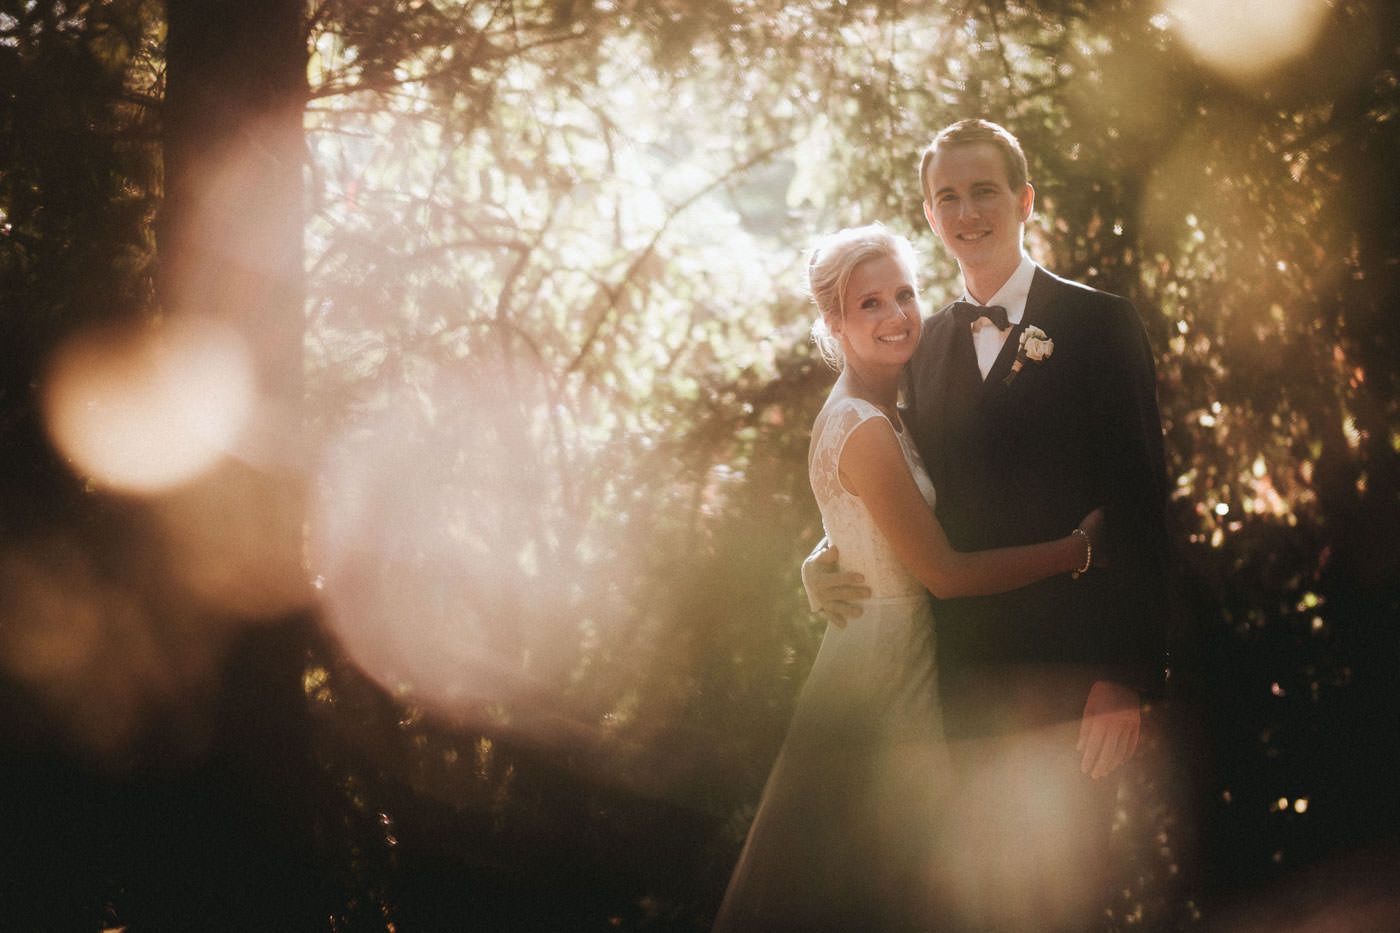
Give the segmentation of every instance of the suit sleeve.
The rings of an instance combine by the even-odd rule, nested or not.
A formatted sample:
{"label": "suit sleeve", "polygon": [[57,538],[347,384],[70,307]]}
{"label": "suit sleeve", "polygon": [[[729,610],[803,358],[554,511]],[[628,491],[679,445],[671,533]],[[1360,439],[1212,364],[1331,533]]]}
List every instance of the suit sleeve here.
{"label": "suit sleeve", "polygon": [[1166,523],[1166,473],[1161,422],[1156,396],[1155,363],[1145,329],[1132,304],[1119,298],[1108,312],[1098,365],[1100,384],[1095,397],[1099,463],[1104,465],[1101,494],[1106,516],[1106,543],[1111,565],[1103,571],[1110,611],[1103,633],[1108,678],[1133,686],[1147,697],[1162,693],[1167,656],[1166,645],[1168,547]]}

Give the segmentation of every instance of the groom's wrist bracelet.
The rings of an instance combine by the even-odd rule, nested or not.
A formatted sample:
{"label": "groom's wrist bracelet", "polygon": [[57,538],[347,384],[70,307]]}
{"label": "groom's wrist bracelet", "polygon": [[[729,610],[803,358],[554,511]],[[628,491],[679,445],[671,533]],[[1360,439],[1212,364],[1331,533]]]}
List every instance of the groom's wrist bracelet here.
{"label": "groom's wrist bracelet", "polygon": [[1085,548],[1085,556],[1083,564],[1078,569],[1071,571],[1071,575],[1072,579],[1078,579],[1081,575],[1089,570],[1092,564],[1092,543],[1089,535],[1082,528],[1076,527],[1070,534],[1082,538]]}

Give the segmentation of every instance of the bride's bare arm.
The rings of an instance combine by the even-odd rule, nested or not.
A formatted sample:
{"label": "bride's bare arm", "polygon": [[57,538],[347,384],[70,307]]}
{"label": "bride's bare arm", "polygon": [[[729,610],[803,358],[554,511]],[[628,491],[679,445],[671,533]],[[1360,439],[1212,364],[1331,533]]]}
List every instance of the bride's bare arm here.
{"label": "bride's bare arm", "polygon": [[860,497],[904,566],[936,597],[950,597],[993,594],[1007,591],[1083,566],[1087,545],[1075,533],[1046,543],[964,553],[954,550],[936,517],[923,499],[908,468],[891,424],[883,418],[871,418],[857,427],[846,441],[839,460],[840,476],[847,489]]}

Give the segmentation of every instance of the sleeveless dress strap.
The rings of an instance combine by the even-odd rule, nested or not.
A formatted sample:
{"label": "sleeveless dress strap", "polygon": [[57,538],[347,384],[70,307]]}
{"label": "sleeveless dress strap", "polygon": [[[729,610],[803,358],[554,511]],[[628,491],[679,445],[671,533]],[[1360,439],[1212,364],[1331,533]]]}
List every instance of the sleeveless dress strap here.
{"label": "sleeveless dress strap", "polygon": [[820,489],[834,495],[838,490],[846,495],[852,495],[839,482],[839,463],[847,441],[859,426],[875,418],[883,419],[895,431],[895,427],[886,414],[873,404],[862,399],[847,397],[835,402],[826,417],[815,445],[809,476],[815,491]]}

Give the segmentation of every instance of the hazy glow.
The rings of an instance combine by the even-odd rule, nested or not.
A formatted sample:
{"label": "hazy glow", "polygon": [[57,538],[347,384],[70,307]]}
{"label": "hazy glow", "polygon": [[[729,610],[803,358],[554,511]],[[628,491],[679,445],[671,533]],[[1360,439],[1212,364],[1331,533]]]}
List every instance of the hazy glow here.
{"label": "hazy glow", "polygon": [[1259,77],[1310,49],[1332,6],[1322,0],[1234,0],[1225,4],[1214,0],[1166,0],[1165,10],[1175,24],[1178,33],[1201,63],[1229,77],[1245,80]]}
{"label": "hazy glow", "polygon": [[[950,908],[965,919],[967,928],[1005,930],[1069,928],[1064,918],[1083,917],[1084,906],[1100,896],[1103,882],[1083,855],[1099,845],[1091,816],[1079,809],[1085,802],[1075,784],[1086,780],[1075,767],[1064,768],[1066,757],[1077,764],[1073,750],[1078,728],[1077,721],[991,740],[970,740],[962,767],[973,767],[972,775],[963,786],[964,799],[951,798],[944,810],[949,816],[942,847],[946,857],[940,864],[942,894]],[[975,747],[982,742],[996,743],[996,753],[985,756]],[[982,758],[982,768],[972,763]]]}
{"label": "hazy glow", "polygon": [[[0,551],[0,661],[4,674],[33,691],[73,743],[101,757],[119,755],[141,730],[144,718],[155,709],[177,707],[184,711],[178,720],[198,732],[200,695],[196,687],[207,680],[216,664],[222,643],[205,628],[161,617],[146,600],[149,594],[112,578],[112,567],[101,567],[81,543],[55,538],[27,540],[23,547]],[[137,539],[128,544],[139,551],[146,542]]]}
{"label": "hazy glow", "polygon": [[152,505],[167,546],[170,577],[200,605],[244,620],[272,618],[298,609],[311,602],[311,592],[303,565],[304,501],[300,476],[257,471],[238,460],[227,458],[195,480],[160,496]]}
{"label": "hazy glow", "polygon": [[384,411],[336,440],[327,450],[312,511],[311,565],[323,598],[326,620],[359,667],[392,691],[450,713],[469,713],[486,703],[509,702],[514,713],[558,715],[557,697],[573,673],[582,622],[566,605],[582,585],[554,555],[552,535],[556,490],[539,464],[538,439],[518,405],[519,397],[505,387],[511,380],[477,373],[470,384],[444,379],[395,399]]}
{"label": "hazy glow", "polygon": [[254,398],[252,368],[243,344],[233,332],[215,325],[182,324],[135,334],[91,333],[76,338],[60,350],[50,368],[45,401],[48,428],[57,446],[85,473],[104,484],[127,491],[152,492],[182,484],[210,467],[229,449],[249,415]]}

